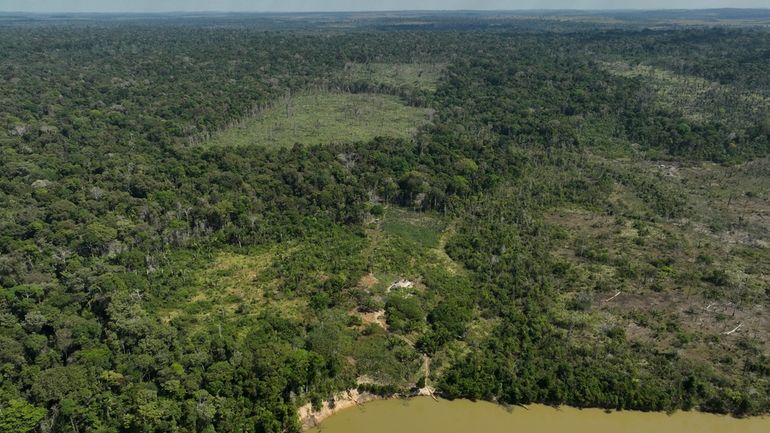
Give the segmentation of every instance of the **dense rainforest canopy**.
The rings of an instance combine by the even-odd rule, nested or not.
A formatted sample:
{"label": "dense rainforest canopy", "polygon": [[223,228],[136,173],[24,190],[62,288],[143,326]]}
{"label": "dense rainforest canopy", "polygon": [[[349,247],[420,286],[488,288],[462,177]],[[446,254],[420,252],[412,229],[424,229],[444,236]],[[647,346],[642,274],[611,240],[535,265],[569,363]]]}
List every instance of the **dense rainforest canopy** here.
{"label": "dense rainforest canopy", "polygon": [[298,430],[297,408],[353,387],[376,393],[405,392],[428,384],[445,397],[646,410],[692,409],[746,415],[770,412],[770,161],[770,34],[764,28],[605,22],[445,14],[436,16],[315,16],[280,19],[261,16],[147,17],[27,20],[12,15],[0,24],[0,432],[278,432]]}

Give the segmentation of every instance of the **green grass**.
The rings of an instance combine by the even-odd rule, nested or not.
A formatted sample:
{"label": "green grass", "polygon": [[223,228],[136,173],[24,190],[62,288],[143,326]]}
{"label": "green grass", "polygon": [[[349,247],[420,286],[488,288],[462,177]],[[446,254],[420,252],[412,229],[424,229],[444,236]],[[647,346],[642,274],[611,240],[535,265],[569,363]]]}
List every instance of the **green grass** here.
{"label": "green grass", "polygon": [[409,138],[417,128],[426,122],[426,110],[405,105],[398,97],[386,95],[319,92],[299,95],[282,99],[271,108],[264,111],[253,118],[243,121],[241,125],[227,129],[214,137],[208,144],[226,146],[242,146],[257,145],[277,148],[290,147],[297,143],[310,145],[343,142],[367,141],[379,136],[402,138]]}
{"label": "green grass", "polygon": [[279,252],[290,253],[296,251],[298,247],[274,246],[263,250],[237,253],[230,251],[220,251],[213,254],[211,258],[197,264],[190,263],[191,268],[188,292],[179,300],[163,306],[161,316],[166,321],[185,315],[203,319],[214,316],[221,320],[225,318],[232,319],[240,319],[259,314],[269,307],[274,308],[287,317],[298,320],[304,314],[307,307],[306,302],[300,298],[290,297],[283,299],[271,299],[268,292],[274,291],[280,282],[271,278],[269,271],[273,266]]}
{"label": "green grass", "polygon": [[389,208],[383,220],[382,227],[384,233],[414,242],[426,248],[436,248],[439,244],[442,231],[446,228],[445,223],[426,214],[411,212],[401,209]]}
{"label": "green grass", "polygon": [[390,86],[391,87],[399,87],[403,86],[430,91],[435,91],[437,86],[438,81],[445,65],[426,63],[402,63],[398,64],[380,63],[374,63],[364,64],[356,63],[348,65],[343,73],[343,78],[348,81],[366,81],[373,84]]}
{"label": "green grass", "polygon": [[437,219],[425,214],[421,214],[392,207],[387,210],[378,226],[369,232],[370,246],[368,254],[372,266],[372,270],[377,274],[383,289],[397,279],[402,277],[418,279],[426,266],[438,263],[438,259],[431,254],[431,249],[438,246],[443,228],[443,223]]}

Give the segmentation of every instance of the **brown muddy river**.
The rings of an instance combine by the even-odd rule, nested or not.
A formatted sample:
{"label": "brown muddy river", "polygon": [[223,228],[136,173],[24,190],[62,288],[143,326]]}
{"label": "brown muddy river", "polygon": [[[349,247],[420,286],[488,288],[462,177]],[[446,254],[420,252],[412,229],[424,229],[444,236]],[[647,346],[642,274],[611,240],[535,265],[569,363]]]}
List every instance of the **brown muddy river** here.
{"label": "brown muddy river", "polygon": [[435,401],[427,396],[408,400],[385,400],[375,401],[341,411],[325,420],[316,428],[308,431],[315,433],[538,433],[770,433],[770,417],[741,419],[731,417],[693,412],[678,412],[673,415],[627,411],[607,413],[598,409],[553,408],[540,405],[532,405],[527,408],[515,407],[510,410],[491,403],[462,400],[449,401],[445,400]]}

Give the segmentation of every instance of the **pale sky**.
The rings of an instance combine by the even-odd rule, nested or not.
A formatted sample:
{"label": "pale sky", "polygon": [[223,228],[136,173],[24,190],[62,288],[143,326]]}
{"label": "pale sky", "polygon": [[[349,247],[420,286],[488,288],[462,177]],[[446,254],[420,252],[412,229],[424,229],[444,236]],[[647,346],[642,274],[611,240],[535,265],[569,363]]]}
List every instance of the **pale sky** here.
{"label": "pale sky", "polygon": [[621,1],[599,0],[399,0],[0,0],[0,11],[16,12],[145,12],[194,11],[254,11],[277,12],[396,10],[449,10],[466,9],[481,10],[485,9],[504,10],[527,9],[692,9],[729,7],[736,8],[770,8],[770,0],[633,0]]}

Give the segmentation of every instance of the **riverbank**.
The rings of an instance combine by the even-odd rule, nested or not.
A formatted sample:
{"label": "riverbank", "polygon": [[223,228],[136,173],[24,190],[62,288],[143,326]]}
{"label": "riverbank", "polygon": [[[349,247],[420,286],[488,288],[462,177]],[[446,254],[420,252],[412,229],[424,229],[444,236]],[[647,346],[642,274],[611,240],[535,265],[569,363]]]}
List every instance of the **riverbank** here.
{"label": "riverbank", "polygon": [[319,410],[313,410],[311,403],[307,403],[298,409],[298,414],[302,432],[317,426],[325,419],[345,409],[376,400],[393,399],[402,399],[425,396],[437,400],[434,389],[430,387],[419,388],[416,392],[407,395],[401,394],[395,394],[383,396],[368,392],[361,392],[357,389],[353,388],[336,394],[332,399],[325,400]]}
{"label": "riverbank", "polygon": [[367,402],[383,398],[375,394],[364,392],[360,392],[356,389],[351,389],[337,394],[331,399],[325,400],[319,410],[313,410],[311,402],[306,404],[298,408],[298,414],[302,431],[304,431],[316,426],[322,421],[332,415],[344,409],[349,408]]}

